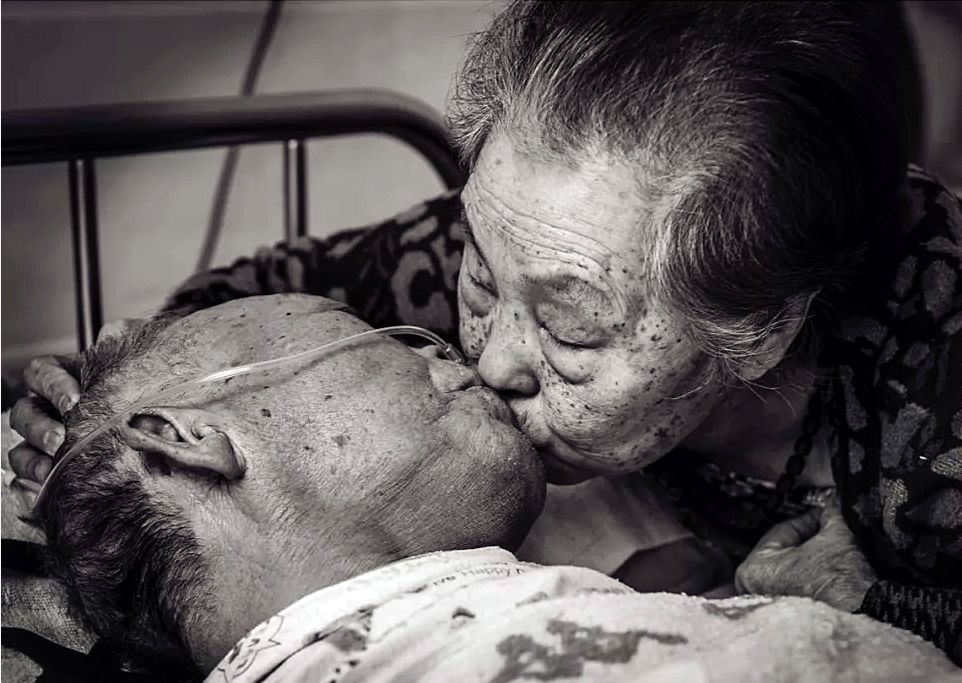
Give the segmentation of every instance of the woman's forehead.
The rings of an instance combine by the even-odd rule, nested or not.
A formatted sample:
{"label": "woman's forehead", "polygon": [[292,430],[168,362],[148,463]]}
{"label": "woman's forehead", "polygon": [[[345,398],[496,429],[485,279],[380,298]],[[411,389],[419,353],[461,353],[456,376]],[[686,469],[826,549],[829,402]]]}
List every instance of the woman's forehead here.
{"label": "woman's forehead", "polygon": [[534,242],[555,243],[558,248],[582,247],[600,257],[636,265],[644,255],[652,209],[645,200],[633,171],[620,161],[602,154],[573,166],[559,162],[530,156],[518,151],[506,135],[493,137],[485,146],[462,194],[466,214],[476,232],[508,230]]}
{"label": "woman's forehead", "polygon": [[524,284],[564,282],[566,289],[576,289],[582,294],[600,292],[617,311],[628,312],[632,307],[631,302],[645,300],[649,283],[645,275],[651,249],[647,226],[651,216],[637,190],[635,179],[620,164],[612,162],[606,175],[602,160],[571,167],[558,163],[528,158],[517,152],[504,137],[486,145],[463,193],[468,240],[473,241],[483,259],[490,258],[498,264],[488,264],[503,278],[512,269],[523,275]]}

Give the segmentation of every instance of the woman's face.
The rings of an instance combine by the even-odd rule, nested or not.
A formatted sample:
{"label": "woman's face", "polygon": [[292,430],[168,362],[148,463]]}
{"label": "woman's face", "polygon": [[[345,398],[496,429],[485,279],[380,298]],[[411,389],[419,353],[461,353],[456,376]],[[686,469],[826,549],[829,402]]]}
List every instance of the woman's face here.
{"label": "woman's face", "polygon": [[722,397],[708,358],[695,347],[682,323],[667,306],[652,297],[647,275],[651,224],[658,222],[659,206],[644,204],[638,178],[626,169],[602,158],[576,166],[535,161],[518,153],[505,135],[490,137],[462,194],[470,230],[459,279],[460,335],[464,350],[477,361],[481,377],[507,400],[521,426],[545,458],[550,481],[571,484],[595,474],[613,474],[639,470],[670,451],[701,422]]}

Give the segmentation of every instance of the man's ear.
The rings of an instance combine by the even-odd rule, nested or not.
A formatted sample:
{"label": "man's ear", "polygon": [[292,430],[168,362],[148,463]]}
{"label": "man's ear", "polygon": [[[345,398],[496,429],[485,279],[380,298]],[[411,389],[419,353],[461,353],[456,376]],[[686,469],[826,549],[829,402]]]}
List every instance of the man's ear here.
{"label": "man's ear", "polygon": [[246,460],[233,446],[224,432],[210,423],[217,421],[207,411],[185,408],[151,408],[133,415],[121,428],[120,437],[130,448],[162,457],[169,465],[186,469],[206,471],[231,480],[242,478],[246,471]]}
{"label": "man's ear", "polygon": [[818,292],[810,295],[796,298],[788,304],[781,323],[771,330],[763,343],[756,353],[739,363],[738,372],[738,378],[747,381],[755,381],[777,366],[784,358],[803,326],[808,316],[811,304]]}

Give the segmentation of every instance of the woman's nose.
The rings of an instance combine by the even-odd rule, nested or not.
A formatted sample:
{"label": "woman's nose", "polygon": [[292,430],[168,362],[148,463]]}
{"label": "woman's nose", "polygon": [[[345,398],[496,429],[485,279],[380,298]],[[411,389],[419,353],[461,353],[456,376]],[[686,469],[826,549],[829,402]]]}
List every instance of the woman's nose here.
{"label": "woman's nose", "polygon": [[[525,342],[524,329],[519,319],[509,316],[501,315],[494,321],[482,352],[478,361],[478,371],[483,382],[506,397],[511,394],[523,396],[533,396],[539,392],[539,384],[532,365],[535,361],[533,346]],[[509,318],[511,322],[506,322],[503,318]]]}
{"label": "woman's nose", "polygon": [[430,345],[415,350],[418,354],[428,359],[428,368],[433,384],[443,393],[457,391],[481,384],[481,380],[476,371],[471,367],[460,364],[445,358],[436,345]]}

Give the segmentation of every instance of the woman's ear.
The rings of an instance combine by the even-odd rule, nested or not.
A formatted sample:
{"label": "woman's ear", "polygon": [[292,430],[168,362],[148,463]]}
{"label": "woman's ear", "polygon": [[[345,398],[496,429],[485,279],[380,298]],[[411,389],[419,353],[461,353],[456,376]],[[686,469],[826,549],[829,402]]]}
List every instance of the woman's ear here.
{"label": "woman's ear", "polygon": [[241,478],[246,473],[246,462],[242,455],[235,450],[226,434],[210,424],[210,416],[203,411],[194,409],[172,408],[152,408],[131,417],[120,429],[121,439],[132,449],[161,457],[169,466],[192,470],[204,471],[232,480]]}
{"label": "woman's ear", "polygon": [[796,298],[789,303],[782,318],[782,322],[773,328],[756,353],[739,363],[738,372],[738,378],[747,381],[753,381],[757,380],[781,363],[795,339],[798,335],[807,319],[811,304],[818,292],[810,295]]}

